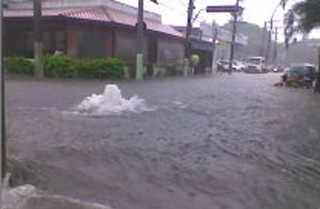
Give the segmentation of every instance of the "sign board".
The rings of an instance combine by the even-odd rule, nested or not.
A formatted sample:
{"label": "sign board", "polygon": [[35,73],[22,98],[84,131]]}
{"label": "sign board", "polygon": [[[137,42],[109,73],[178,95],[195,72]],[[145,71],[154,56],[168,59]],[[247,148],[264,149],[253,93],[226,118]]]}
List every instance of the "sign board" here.
{"label": "sign board", "polygon": [[206,12],[215,13],[235,13],[240,12],[244,9],[242,7],[233,5],[226,5],[222,6],[207,6],[206,11]]}

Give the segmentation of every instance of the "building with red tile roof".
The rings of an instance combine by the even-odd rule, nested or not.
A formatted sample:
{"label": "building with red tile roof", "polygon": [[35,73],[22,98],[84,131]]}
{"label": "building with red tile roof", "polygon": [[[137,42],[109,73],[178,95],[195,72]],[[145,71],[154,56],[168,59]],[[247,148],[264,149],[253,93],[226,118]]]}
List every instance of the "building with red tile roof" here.
{"label": "building with red tile roof", "polygon": [[[42,6],[42,24],[44,40],[44,49],[46,54],[52,54],[57,50],[62,51],[63,53],[76,58],[99,57],[118,57],[122,59],[130,66],[134,66],[136,50],[136,29],[137,9],[133,7],[111,0],[95,0],[85,1],[75,0],[71,1],[63,0],[44,0]],[[148,65],[167,66],[181,66],[183,61],[184,49],[184,41],[183,34],[179,32],[170,26],[161,23],[161,16],[154,13],[145,12],[145,42],[144,46],[145,62]],[[32,1],[21,1],[8,3],[8,8],[4,10],[4,52],[5,56],[19,55],[29,57],[33,57],[33,18]]]}

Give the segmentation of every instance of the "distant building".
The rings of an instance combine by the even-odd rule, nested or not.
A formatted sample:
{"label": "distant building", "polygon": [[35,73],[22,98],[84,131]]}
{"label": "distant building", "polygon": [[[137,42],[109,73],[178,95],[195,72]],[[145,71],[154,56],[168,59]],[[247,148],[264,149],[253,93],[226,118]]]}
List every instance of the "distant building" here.
{"label": "distant building", "polygon": [[[57,50],[63,53],[77,58],[98,57],[118,57],[124,60],[128,66],[135,66],[136,47],[137,43],[136,34],[136,30],[137,8],[132,7],[112,0],[92,0],[88,1],[78,0],[43,0],[42,5],[44,46],[45,54],[54,54]],[[184,39],[183,35],[171,27],[161,23],[161,17],[157,14],[149,12],[144,12],[144,18],[146,29],[145,36],[144,55],[146,66],[169,67],[182,65],[184,56]],[[7,56],[19,55],[33,58],[33,1],[25,0],[10,0],[4,12],[4,55]]]}
{"label": "distant building", "polygon": [[[232,39],[232,32],[225,29],[214,23],[211,25],[207,23],[203,22],[200,23],[200,28],[203,33],[203,38],[210,41],[214,41],[213,39],[215,38],[216,47],[215,49],[214,60],[222,60],[229,59],[230,55],[230,51]],[[235,37],[235,48],[236,54],[242,53],[241,52],[242,48],[243,48],[248,45],[248,37],[242,34],[237,33]]]}
{"label": "distant building", "polygon": [[[200,57],[200,61],[196,69],[195,68],[195,73],[198,74],[212,71],[213,57],[213,56],[215,45],[212,41],[210,41],[203,39],[203,31],[198,27],[193,27],[190,36],[191,44],[191,48],[192,54],[196,54]],[[180,32],[185,36],[186,28],[185,26],[173,26],[176,30]]]}
{"label": "distant building", "polygon": [[[191,34],[190,36],[193,54],[194,53],[201,55],[203,59],[200,59],[200,65],[207,67],[211,66],[218,60],[229,59],[230,53],[230,48],[232,40],[232,33],[229,31],[215,24],[210,25],[210,24],[204,22],[200,22],[200,27],[196,27],[192,28]],[[240,54],[242,49],[243,48],[248,45],[248,37],[244,35],[240,34],[236,34],[235,47],[237,52]],[[177,30],[185,35],[186,27],[184,26],[172,26]]]}

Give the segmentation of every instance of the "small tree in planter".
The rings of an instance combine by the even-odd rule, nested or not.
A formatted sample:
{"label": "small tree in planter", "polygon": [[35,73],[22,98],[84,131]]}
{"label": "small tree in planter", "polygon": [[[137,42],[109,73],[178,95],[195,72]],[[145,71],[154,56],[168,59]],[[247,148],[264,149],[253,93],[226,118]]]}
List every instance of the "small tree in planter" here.
{"label": "small tree in planter", "polygon": [[195,70],[195,69],[198,65],[200,61],[200,59],[199,55],[195,54],[193,54],[190,59],[190,63],[192,70],[192,74],[194,74]]}

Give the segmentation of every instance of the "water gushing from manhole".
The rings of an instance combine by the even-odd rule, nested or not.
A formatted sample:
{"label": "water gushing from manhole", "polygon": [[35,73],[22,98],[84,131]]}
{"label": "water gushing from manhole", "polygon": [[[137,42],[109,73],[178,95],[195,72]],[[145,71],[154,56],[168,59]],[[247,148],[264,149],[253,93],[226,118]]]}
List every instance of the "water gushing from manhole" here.
{"label": "water gushing from manhole", "polygon": [[138,113],[136,112],[149,111],[153,109],[148,108],[146,104],[144,99],[136,95],[132,96],[130,99],[126,99],[121,95],[121,91],[117,85],[113,84],[110,84],[105,86],[103,94],[94,94],[85,98],[76,108],[78,112],[91,115],[101,115],[120,114],[121,112],[128,111]]}

